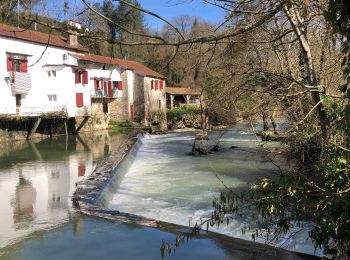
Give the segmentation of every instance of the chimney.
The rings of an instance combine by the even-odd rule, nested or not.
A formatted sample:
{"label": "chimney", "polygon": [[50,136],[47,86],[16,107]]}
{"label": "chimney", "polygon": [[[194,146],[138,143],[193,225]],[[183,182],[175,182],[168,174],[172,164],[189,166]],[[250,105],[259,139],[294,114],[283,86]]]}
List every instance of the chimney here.
{"label": "chimney", "polygon": [[70,47],[76,47],[74,48],[78,47],[78,41],[77,32],[73,31],[68,31],[69,35],[68,36],[67,42]]}

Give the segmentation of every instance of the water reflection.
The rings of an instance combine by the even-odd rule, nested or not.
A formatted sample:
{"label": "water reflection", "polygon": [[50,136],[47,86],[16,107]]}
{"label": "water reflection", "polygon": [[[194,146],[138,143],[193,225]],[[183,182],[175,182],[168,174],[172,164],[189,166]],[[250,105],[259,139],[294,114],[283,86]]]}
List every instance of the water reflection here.
{"label": "water reflection", "polygon": [[[98,134],[75,137],[62,137],[40,141],[22,142],[3,145],[0,154],[0,249],[9,246],[38,231],[51,229],[65,223],[69,222],[71,218],[71,202],[70,197],[75,189],[75,183],[80,179],[90,174],[98,162],[105,157],[112,145],[117,146],[126,138],[125,134],[110,133],[104,131]],[[74,227],[75,233],[79,234],[83,228],[82,221],[74,221]]]}
{"label": "water reflection", "polygon": [[21,229],[20,223],[28,223],[34,219],[34,205],[36,201],[36,190],[32,184],[29,180],[25,179],[22,173],[22,169],[19,169],[19,181],[16,187],[15,196],[15,201],[13,207],[14,208],[13,219],[16,229]]}

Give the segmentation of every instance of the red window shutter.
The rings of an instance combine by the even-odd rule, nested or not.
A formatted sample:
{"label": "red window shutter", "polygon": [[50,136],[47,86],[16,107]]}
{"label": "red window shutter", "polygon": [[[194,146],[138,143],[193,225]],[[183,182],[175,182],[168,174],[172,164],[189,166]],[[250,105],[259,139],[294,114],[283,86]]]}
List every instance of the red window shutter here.
{"label": "red window shutter", "polygon": [[81,72],[79,70],[75,70],[75,83],[81,83]]}
{"label": "red window shutter", "polygon": [[28,71],[28,64],[27,60],[22,60],[20,63],[20,72],[27,73]]}
{"label": "red window shutter", "polygon": [[83,107],[83,93],[76,93],[76,106],[79,107]]}
{"label": "red window shutter", "polygon": [[7,61],[7,71],[12,71],[13,69],[12,62],[11,58],[8,58]]}
{"label": "red window shutter", "polygon": [[158,80],[155,80],[155,90],[158,90]]}
{"label": "red window shutter", "polygon": [[123,83],[122,85],[123,82],[122,81],[118,81],[118,90],[121,90],[119,91],[123,90]]}
{"label": "red window shutter", "polygon": [[113,97],[112,84],[112,82],[110,81],[108,81],[108,95],[109,97]]}
{"label": "red window shutter", "polygon": [[84,84],[88,84],[88,72],[87,71],[83,71],[82,74],[82,83]]}
{"label": "red window shutter", "polygon": [[94,79],[94,89],[97,90],[98,88],[98,80],[96,79]]}
{"label": "red window shutter", "polygon": [[160,84],[160,90],[163,90],[164,86],[163,87],[164,81],[162,79],[159,84]]}

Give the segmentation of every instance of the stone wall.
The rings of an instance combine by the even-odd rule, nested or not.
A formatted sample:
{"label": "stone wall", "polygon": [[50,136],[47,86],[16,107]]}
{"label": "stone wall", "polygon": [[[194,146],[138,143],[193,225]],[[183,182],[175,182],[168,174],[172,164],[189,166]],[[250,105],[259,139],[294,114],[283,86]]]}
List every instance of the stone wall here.
{"label": "stone wall", "polygon": [[144,83],[144,76],[137,74],[135,75],[134,90],[134,100],[135,114],[134,119],[135,121],[140,123],[144,123],[145,119],[145,102]]}
{"label": "stone wall", "polygon": [[111,119],[119,121],[120,120],[127,120],[130,118],[129,115],[129,109],[128,88],[127,71],[122,71],[121,76],[123,84],[122,97],[119,97],[114,100],[110,103],[109,104],[109,114]]}
{"label": "stone wall", "polygon": [[[90,120],[88,120],[80,131],[81,132],[90,132],[98,130],[103,130],[108,128],[108,126],[110,118],[108,114],[101,114],[103,115],[93,116],[88,119]],[[77,117],[73,120],[75,120],[75,129],[79,127],[79,125],[83,122],[84,118],[85,117]]]}

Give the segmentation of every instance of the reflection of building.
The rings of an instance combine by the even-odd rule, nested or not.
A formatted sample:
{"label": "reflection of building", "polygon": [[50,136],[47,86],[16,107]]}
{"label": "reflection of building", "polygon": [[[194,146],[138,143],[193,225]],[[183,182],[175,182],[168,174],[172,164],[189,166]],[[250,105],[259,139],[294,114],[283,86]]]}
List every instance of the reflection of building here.
{"label": "reflection of building", "polygon": [[32,183],[23,177],[22,172],[20,169],[19,178],[19,182],[16,188],[14,211],[13,215],[14,223],[29,222],[33,220],[34,218],[34,205],[36,201],[36,191],[33,187]]}
{"label": "reflection of building", "polygon": [[[75,183],[84,176],[88,175],[92,172],[96,162],[102,159],[107,146],[112,139],[106,132],[102,139],[100,135],[98,140],[90,137],[84,146],[78,141],[69,139],[69,144],[64,144],[66,138],[58,139],[59,141],[51,140],[50,142],[44,141],[38,144],[33,143],[17,151],[12,151],[10,156],[6,155],[6,160],[21,157],[20,162],[11,162],[7,168],[0,169],[0,246],[3,247],[36,231],[43,230],[47,230],[69,221],[70,217],[71,197],[75,189]],[[48,156],[47,153],[51,153],[53,147],[56,147],[55,156]],[[76,232],[82,229],[81,223],[77,223]],[[24,160],[23,154],[27,155],[28,162]],[[99,151],[94,155],[93,150]]]}
{"label": "reflection of building", "polygon": [[173,109],[174,107],[191,106],[200,106],[201,93],[200,92],[190,88],[180,87],[167,87],[166,90],[166,96],[167,108],[169,109]]}

